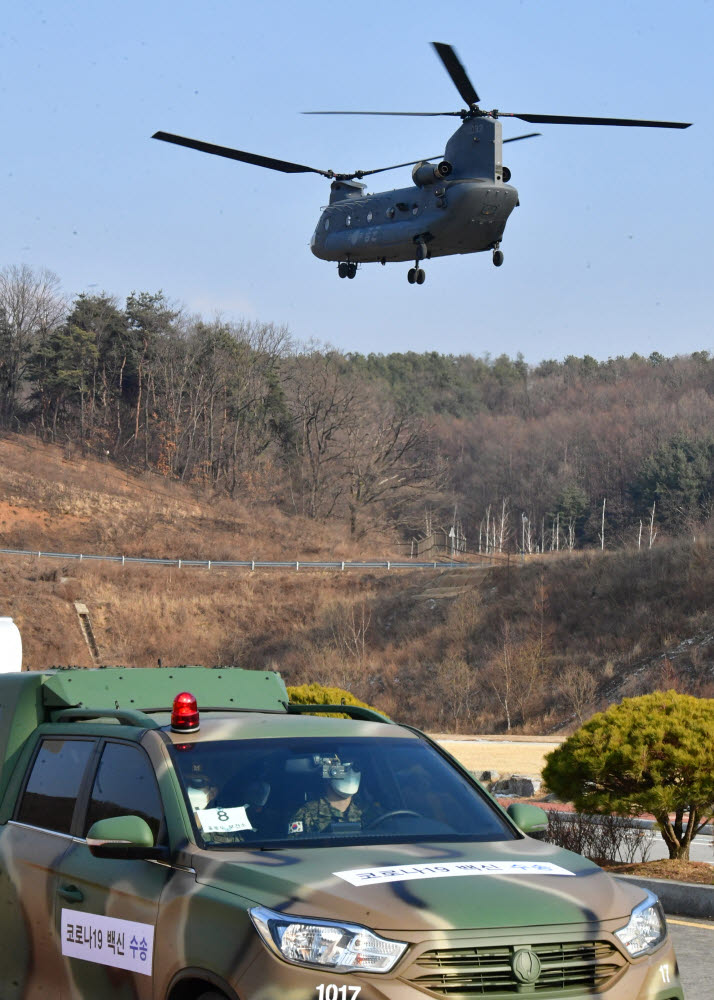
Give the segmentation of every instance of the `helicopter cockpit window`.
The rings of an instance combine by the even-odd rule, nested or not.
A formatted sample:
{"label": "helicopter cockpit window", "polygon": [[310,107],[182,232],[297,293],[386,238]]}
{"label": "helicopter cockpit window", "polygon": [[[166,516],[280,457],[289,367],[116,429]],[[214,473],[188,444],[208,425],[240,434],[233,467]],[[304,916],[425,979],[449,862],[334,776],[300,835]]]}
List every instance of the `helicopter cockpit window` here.
{"label": "helicopter cockpit window", "polygon": [[324,223],[324,227],[325,231],[329,230],[330,226],[330,220],[328,219],[326,219]]}

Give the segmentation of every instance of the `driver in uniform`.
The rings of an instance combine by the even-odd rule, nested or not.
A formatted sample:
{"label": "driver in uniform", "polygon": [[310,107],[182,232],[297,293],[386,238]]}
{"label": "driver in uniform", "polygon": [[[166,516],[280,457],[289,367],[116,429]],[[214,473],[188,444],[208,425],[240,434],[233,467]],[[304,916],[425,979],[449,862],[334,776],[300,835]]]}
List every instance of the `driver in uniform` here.
{"label": "driver in uniform", "polygon": [[325,793],[319,799],[307,802],[295,812],[288,826],[288,835],[322,832],[331,827],[339,827],[341,823],[357,824],[361,827],[365,810],[353,800],[360,787],[361,773],[358,764],[351,762],[342,763],[336,758],[332,759],[326,758],[323,762],[323,777],[326,782]]}

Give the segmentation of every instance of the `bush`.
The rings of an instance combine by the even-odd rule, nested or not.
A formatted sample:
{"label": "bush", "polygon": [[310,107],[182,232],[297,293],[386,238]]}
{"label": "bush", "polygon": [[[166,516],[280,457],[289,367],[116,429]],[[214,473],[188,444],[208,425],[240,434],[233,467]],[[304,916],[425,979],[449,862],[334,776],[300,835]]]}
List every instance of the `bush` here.
{"label": "bush", "polygon": [[651,845],[647,830],[633,824],[623,817],[611,815],[597,816],[587,816],[578,812],[573,813],[548,810],[548,828],[543,840],[587,857],[596,863],[616,862],[631,863],[648,860]]}
{"label": "bush", "polygon": [[714,812],[714,700],[667,691],[627,699],[594,716],[547,757],[543,777],[548,787],[565,801],[573,801],[577,810],[588,813],[631,815],[651,813],[657,821],[671,858],[688,859],[690,843]]}
{"label": "bush", "polygon": [[[380,710],[361,701],[349,692],[341,688],[324,686],[317,683],[310,683],[297,686],[287,686],[290,702],[297,704],[330,705],[347,704],[366,708],[376,711]],[[330,714],[334,717],[349,718],[344,714]]]}

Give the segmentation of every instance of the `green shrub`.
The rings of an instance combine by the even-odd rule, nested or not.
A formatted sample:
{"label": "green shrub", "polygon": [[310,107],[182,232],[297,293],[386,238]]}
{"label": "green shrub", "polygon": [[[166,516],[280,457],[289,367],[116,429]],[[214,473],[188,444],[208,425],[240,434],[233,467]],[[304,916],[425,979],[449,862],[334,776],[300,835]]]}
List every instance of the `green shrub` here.
{"label": "green shrub", "polygon": [[[370,709],[374,711],[381,711],[355,697],[351,692],[335,687],[329,687],[316,683],[310,683],[297,686],[287,686],[290,702],[297,704],[334,705],[342,704],[353,705]],[[331,715],[335,717],[349,718],[344,713]]]}
{"label": "green shrub", "polygon": [[542,779],[561,799],[573,801],[577,811],[604,814],[635,815],[646,813],[654,814],[671,858],[688,859],[690,843],[714,812],[714,699],[703,699],[669,690],[627,699],[594,716],[547,757]]}

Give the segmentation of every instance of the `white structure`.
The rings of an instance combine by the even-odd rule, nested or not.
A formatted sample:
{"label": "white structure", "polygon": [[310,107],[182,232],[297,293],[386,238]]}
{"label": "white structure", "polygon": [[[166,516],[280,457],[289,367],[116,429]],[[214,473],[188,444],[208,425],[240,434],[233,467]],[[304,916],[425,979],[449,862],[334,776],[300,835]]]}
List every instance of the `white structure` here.
{"label": "white structure", "polygon": [[11,617],[0,617],[0,673],[19,672],[22,668],[22,643],[19,629]]}

